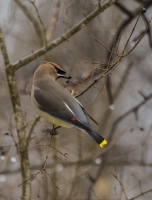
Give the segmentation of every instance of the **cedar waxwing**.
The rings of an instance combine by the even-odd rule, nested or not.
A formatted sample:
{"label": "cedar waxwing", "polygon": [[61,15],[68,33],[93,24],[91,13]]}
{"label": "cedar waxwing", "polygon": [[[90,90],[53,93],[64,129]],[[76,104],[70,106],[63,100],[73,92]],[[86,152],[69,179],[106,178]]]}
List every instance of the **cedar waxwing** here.
{"label": "cedar waxwing", "polygon": [[34,108],[39,115],[55,125],[61,126],[69,128],[75,126],[83,131],[87,133],[102,147],[107,144],[107,141],[100,135],[94,130],[93,130],[86,117],[87,116],[89,116],[95,123],[95,120],[86,112],[84,108],[79,101],[72,96],[68,90],[56,82],[57,79],[62,77],[63,78],[70,79],[71,77],[62,69],[56,64],[51,62],[43,62],[37,69],[34,74],[34,78],[33,83],[31,95],[31,101],[33,105]]}

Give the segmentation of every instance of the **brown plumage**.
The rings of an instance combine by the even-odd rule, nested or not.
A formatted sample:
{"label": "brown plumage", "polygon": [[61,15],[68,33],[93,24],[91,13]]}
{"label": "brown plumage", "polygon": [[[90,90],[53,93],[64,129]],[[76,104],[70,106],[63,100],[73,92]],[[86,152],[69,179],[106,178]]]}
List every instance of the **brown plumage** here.
{"label": "brown plumage", "polygon": [[65,78],[69,79],[70,77],[65,71],[56,64],[51,62],[43,62],[37,69],[34,74],[33,86],[32,87],[31,99],[33,106],[39,115],[56,125],[65,127],[69,128],[73,126],[75,126],[82,130],[86,132],[102,147],[107,143],[106,140],[95,131],[93,130],[86,117],[87,113],[85,112],[83,107],[80,102],[73,97],[66,88],[63,87],[55,81],[59,78]]}

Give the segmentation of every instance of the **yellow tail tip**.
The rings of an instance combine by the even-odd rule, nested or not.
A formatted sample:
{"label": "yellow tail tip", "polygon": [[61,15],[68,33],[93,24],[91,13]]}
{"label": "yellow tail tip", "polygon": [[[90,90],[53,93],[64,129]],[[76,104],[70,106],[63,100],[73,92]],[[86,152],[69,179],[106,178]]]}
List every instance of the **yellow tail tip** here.
{"label": "yellow tail tip", "polygon": [[107,143],[107,142],[108,141],[104,140],[99,144],[102,149]]}

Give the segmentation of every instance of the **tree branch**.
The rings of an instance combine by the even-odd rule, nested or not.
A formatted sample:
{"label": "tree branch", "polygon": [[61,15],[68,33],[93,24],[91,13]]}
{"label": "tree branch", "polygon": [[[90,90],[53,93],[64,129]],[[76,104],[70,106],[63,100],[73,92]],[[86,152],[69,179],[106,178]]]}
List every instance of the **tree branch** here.
{"label": "tree branch", "polygon": [[3,34],[0,26],[0,46],[3,56],[4,62],[6,67],[10,64],[8,55],[7,50],[5,44],[4,37],[3,39]]}
{"label": "tree branch", "polygon": [[[78,97],[82,95],[87,91],[97,82],[102,78],[104,77],[108,77],[117,66],[122,62],[123,62],[124,58],[125,60],[127,56],[135,49],[146,33],[149,28],[150,24],[150,23],[152,19],[150,19],[149,23],[146,28],[142,35],[141,35],[139,39],[129,52],[126,53],[128,54],[123,55],[125,56],[121,58],[110,66],[105,72],[99,75],[97,79],[96,79],[90,84],[85,87],[80,93],[75,96],[76,97]],[[127,42],[128,44],[128,41]]]}
{"label": "tree branch", "polygon": [[140,194],[130,199],[127,200],[135,200],[139,197],[144,195],[150,192],[152,192],[152,189],[148,190],[144,192],[143,192]]}
{"label": "tree branch", "polygon": [[44,42],[44,40],[43,35],[44,35],[42,30],[38,22],[35,18],[27,8],[27,7],[23,5],[23,3],[19,0],[14,0],[15,2],[18,6],[23,12],[25,15],[33,25],[34,28],[37,36],[38,36],[40,44],[40,46],[43,46]]}
{"label": "tree branch", "polygon": [[[9,60],[7,51],[1,28],[0,29],[0,46],[2,53],[5,65],[5,70],[8,84],[10,95],[10,97],[14,112],[16,125],[18,137],[19,139],[19,147],[21,160],[20,164],[21,166],[22,178],[23,182],[28,178],[30,177],[30,167],[28,153],[26,146],[26,140],[24,126],[24,121],[22,115],[20,101],[17,89],[17,87],[14,75],[12,72],[11,68],[8,68],[11,70],[6,70],[8,69],[7,67],[9,64]],[[25,200],[30,200],[31,194],[31,186],[30,182],[25,182],[22,187],[22,199]]]}
{"label": "tree branch", "polygon": [[[136,9],[134,12],[130,12],[122,3],[118,2],[116,2],[115,5],[118,9],[119,8],[122,12],[123,13],[127,15],[127,19],[124,20],[120,25],[117,30],[116,34],[116,38],[113,39],[111,43],[110,48],[111,49],[113,48],[114,40],[116,45],[118,40],[124,27],[128,26],[135,17],[137,16],[141,9],[141,7]],[[108,109],[104,115],[106,119],[103,118],[101,122],[100,128],[101,128],[101,126],[104,133],[104,129],[106,126],[105,120],[106,122],[108,118],[109,113],[110,115],[109,109],[108,107]],[[143,4],[144,8],[149,8],[152,4],[152,2],[150,1],[148,2],[147,2]],[[110,52],[108,52],[107,58],[109,58],[110,54]],[[115,94],[114,96],[114,100],[116,98],[117,94]],[[127,70],[126,72],[126,77],[127,75]],[[142,33],[143,34],[144,30]],[[141,34],[140,35],[141,37]],[[139,37],[138,38],[139,40]]]}
{"label": "tree branch", "polygon": [[47,46],[46,33],[46,31],[42,20],[39,13],[37,8],[35,4],[35,1],[29,0],[28,0],[33,6],[35,10],[40,23],[43,31],[42,34],[43,32],[43,37],[45,46]]}
{"label": "tree branch", "polygon": [[[140,160],[135,160],[133,159],[129,160],[123,159],[120,159],[116,160],[109,160],[106,162],[106,166],[114,166],[117,160],[117,166],[125,166],[130,167],[128,166],[135,167],[152,167],[152,163],[141,162]],[[82,167],[91,165],[92,166],[97,166],[97,164],[92,159],[88,159],[86,160],[82,160],[74,162],[69,162],[71,161],[65,162],[60,162],[58,163],[64,166],[62,167],[74,167],[78,165],[79,162],[79,166],[83,166]],[[13,170],[5,169],[1,171],[0,170],[0,175],[9,175],[20,173],[21,169],[19,168],[17,168]],[[42,166],[42,164],[38,165],[33,165],[31,168],[32,171],[40,169]],[[46,169],[52,169],[54,167],[54,163],[50,164],[48,164],[46,165]]]}
{"label": "tree branch", "polygon": [[126,117],[134,112],[137,112],[141,106],[143,106],[146,102],[147,104],[147,100],[148,101],[152,98],[152,94],[148,95],[147,97],[145,97],[143,101],[126,112],[122,115],[117,118],[113,124],[111,130],[109,134],[108,140],[110,141],[111,139],[112,136],[113,138],[114,132],[115,132],[117,127],[120,122],[126,118]]}
{"label": "tree branch", "polygon": [[[131,109],[119,117],[117,118],[112,127],[109,135],[107,141],[108,139],[109,144],[110,142],[114,136],[115,131],[119,123],[125,118],[129,115],[134,112],[137,112],[139,108],[145,104],[146,102],[152,98],[152,94],[151,94],[146,97],[144,97],[144,100],[136,106]],[[107,157],[108,152],[106,152],[102,155],[103,165],[102,163],[98,170],[95,176],[95,178],[93,178],[93,180],[88,190],[87,200],[90,200],[91,196],[91,188],[97,181],[101,175],[102,172],[104,168],[107,164],[108,160],[107,159],[108,155]]]}
{"label": "tree branch", "polygon": [[40,119],[40,116],[36,118],[35,119],[30,129],[27,139],[27,148],[28,148],[31,137],[32,134],[35,127],[37,123]]}
{"label": "tree branch", "polygon": [[36,53],[31,54],[22,60],[21,60],[18,62],[10,65],[10,66],[14,72],[25,65],[29,63],[35,59],[43,55],[65,41],[69,40],[68,39],[79,31],[87,24],[93,19],[97,16],[102,12],[104,11],[118,0],[109,0],[109,1],[102,6],[101,6],[90,14],[76,25],[71,29],[67,32],[56,39],[50,43],[49,43],[47,47],[44,47],[35,52]]}

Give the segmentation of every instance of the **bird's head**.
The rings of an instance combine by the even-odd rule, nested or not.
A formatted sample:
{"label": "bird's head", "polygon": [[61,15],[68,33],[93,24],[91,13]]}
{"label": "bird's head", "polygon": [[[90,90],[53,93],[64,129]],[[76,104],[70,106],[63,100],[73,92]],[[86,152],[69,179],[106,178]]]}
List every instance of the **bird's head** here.
{"label": "bird's head", "polygon": [[35,75],[41,77],[39,76],[45,75],[49,75],[55,80],[57,80],[59,78],[64,78],[69,79],[72,77],[64,71],[60,66],[52,62],[43,62],[37,69],[35,73]]}

